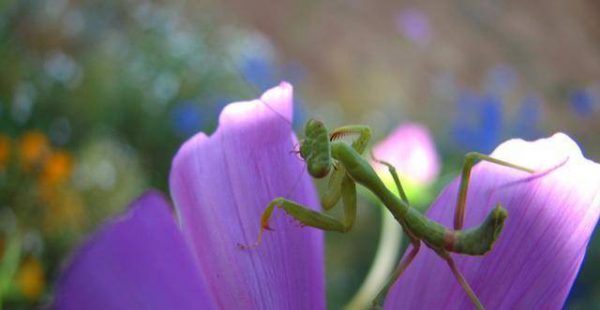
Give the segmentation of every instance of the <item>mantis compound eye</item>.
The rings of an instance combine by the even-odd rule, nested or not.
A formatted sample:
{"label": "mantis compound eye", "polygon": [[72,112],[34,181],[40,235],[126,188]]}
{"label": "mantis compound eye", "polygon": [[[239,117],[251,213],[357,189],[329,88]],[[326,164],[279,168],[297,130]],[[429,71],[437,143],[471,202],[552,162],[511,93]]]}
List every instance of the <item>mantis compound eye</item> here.
{"label": "mantis compound eye", "polygon": [[322,178],[328,175],[328,174],[330,170],[330,166],[328,165],[321,165],[323,164],[317,162],[311,161],[312,162],[308,162],[308,170],[310,175],[316,178]]}
{"label": "mantis compound eye", "polygon": [[305,139],[302,139],[300,142],[299,153],[301,157],[305,160],[307,159],[308,155],[309,148],[306,144],[305,141],[306,143]]}

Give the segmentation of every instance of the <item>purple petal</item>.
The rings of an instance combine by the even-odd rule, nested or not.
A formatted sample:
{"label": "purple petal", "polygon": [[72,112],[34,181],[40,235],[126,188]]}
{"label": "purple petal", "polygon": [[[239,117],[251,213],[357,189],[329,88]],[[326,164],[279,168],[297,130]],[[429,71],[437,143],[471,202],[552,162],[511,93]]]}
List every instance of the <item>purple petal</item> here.
{"label": "purple petal", "polygon": [[291,129],[292,107],[292,86],[285,82],[263,94],[260,100],[230,104],[221,112],[219,128],[210,138],[201,133],[186,142],[175,157],[170,175],[170,188],[185,236],[190,240],[200,264],[201,271],[206,276],[220,307],[227,309],[320,309],[325,307],[322,232],[311,228],[303,228],[280,210],[275,210],[270,226],[276,231],[264,234],[262,244],[255,249],[243,250],[237,244],[249,245],[255,242],[260,226],[260,216],[272,199],[282,196],[316,209],[318,205],[316,193],[302,161],[293,152],[296,141]]}
{"label": "purple petal", "polygon": [[[491,252],[482,257],[470,257],[453,254],[458,266],[484,305],[491,309],[558,309],[562,307],[582,262],[587,244],[600,214],[600,166],[584,158],[576,144],[564,134],[557,134],[550,138],[531,142],[512,140],[504,143],[495,150],[492,156],[535,169],[539,172],[533,175],[487,163],[480,163],[474,168],[471,186],[468,197],[465,227],[472,227],[478,224],[496,203],[500,203],[510,212],[505,228]],[[389,309],[431,309],[442,308],[462,309],[472,307],[468,298],[456,281],[444,261],[425,247],[390,292],[385,305]],[[458,186],[458,178],[447,187],[429,211],[427,215],[451,228]]]}
{"label": "purple petal", "polygon": [[109,223],[77,251],[70,264],[58,283],[55,298],[55,308],[60,309],[206,309],[215,308],[207,288],[203,282],[192,253],[188,248],[170,212],[168,204],[160,193],[148,192],[132,204],[129,211],[124,215]]}
{"label": "purple petal", "polygon": [[[422,184],[428,184],[435,181],[439,173],[440,167],[440,162],[434,142],[428,129],[420,124],[414,123],[407,123],[399,126],[389,135],[382,141],[377,144],[373,149],[374,156],[379,159],[387,161],[396,167],[398,173],[407,178],[411,181]],[[376,164],[376,168],[380,166],[385,169],[382,165]]]}

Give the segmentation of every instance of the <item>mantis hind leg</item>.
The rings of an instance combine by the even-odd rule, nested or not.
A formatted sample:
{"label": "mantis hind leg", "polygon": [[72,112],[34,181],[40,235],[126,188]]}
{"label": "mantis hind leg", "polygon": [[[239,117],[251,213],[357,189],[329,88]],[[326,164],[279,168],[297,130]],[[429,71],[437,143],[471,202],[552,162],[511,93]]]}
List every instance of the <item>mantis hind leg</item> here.
{"label": "mantis hind leg", "polygon": [[281,197],[271,201],[261,216],[261,225],[258,237],[255,244],[248,246],[240,245],[243,249],[247,249],[255,247],[259,245],[265,230],[271,230],[268,223],[276,206],[277,207],[283,209],[286,213],[304,225],[327,231],[347,232],[352,228],[356,218],[356,199],[357,199],[355,182],[346,176],[343,180],[341,186],[341,194],[344,207],[344,215],[341,221],[332,217],[327,214],[313,210],[307,207]]}
{"label": "mantis hind leg", "polygon": [[440,255],[447,263],[453,274],[465,292],[471,300],[477,310],[484,310],[485,308],[479,299],[462,274],[458,269],[453,259],[448,252],[444,251],[437,251],[438,255]]}
{"label": "mantis hind leg", "polygon": [[408,267],[412,262],[418,253],[421,245],[421,242],[417,239],[411,236],[411,234],[405,231],[411,239],[412,249],[409,253],[400,263],[390,276],[390,278],[377,295],[373,302],[373,307],[377,309],[381,309],[390,288],[395,284],[398,279],[402,274]]}
{"label": "mantis hind leg", "polygon": [[462,229],[464,222],[464,218],[466,210],[466,202],[469,183],[471,175],[471,171],[475,163],[480,160],[515,169],[530,173],[534,173],[534,170],[530,169],[504,161],[479,153],[472,152],[465,155],[458,195],[455,212],[454,223],[454,229],[458,230]]}

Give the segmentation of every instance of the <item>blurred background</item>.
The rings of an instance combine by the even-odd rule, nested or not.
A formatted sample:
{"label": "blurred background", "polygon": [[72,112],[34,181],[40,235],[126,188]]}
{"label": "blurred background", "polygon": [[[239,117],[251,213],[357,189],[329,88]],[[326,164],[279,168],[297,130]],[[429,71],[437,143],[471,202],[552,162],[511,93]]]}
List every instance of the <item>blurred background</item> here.
{"label": "blurred background", "polygon": [[[4,257],[0,279],[3,303],[9,309],[29,308],[47,304],[63,262],[73,248],[107,218],[124,209],[129,202],[151,186],[168,194],[167,178],[172,158],[181,143],[198,131],[213,132],[220,109],[229,102],[254,98],[283,79],[294,83],[296,95],[295,125],[301,125],[308,116],[317,116],[334,125],[357,123],[370,125],[379,140],[402,122],[420,122],[430,129],[442,162],[441,176],[422,194],[424,206],[459,171],[465,151],[491,152],[501,141],[513,137],[532,139],[563,131],[576,140],[588,158],[599,161],[600,157],[600,2],[588,0],[534,2],[530,1],[336,1],[171,1],[1,0],[0,5],[0,257]],[[371,263],[378,237],[379,215],[367,199],[361,203],[358,227],[348,236],[327,234],[328,305],[335,310],[345,304],[359,287]],[[600,240],[597,232],[567,304],[569,308],[597,308],[600,303]]]}

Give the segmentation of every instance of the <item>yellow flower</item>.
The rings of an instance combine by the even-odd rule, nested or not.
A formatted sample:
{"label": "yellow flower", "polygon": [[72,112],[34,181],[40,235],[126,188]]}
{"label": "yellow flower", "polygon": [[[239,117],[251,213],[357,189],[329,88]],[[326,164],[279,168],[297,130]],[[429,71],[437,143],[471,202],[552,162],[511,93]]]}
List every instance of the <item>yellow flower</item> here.
{"label": "yellow flower", "polygon": [[46,136],[42,133],[38,131],[29,131],[22,136],[20,143],[20,151],[21,163],[24,170],[29,171],[45,157],[48,152],[50,148],[49,142]]}
{"label": "yellow flower", "polygon": [[60,183],[66,180],[70,177],[72,170],[72,159],[70,155],[65,151],[57,151],[50,154],[46,161],[40,176],[40,182],[44,185],[55,185]]}
{"label": "yellow flower", "polygon": [[0,134],[0,170],[1,170],[5,169],[8,163],[10,155],[10,150],[11,142],[10,138],[4,135]]}
{"label": "yellow flower", "polygon": [[40,297],[44,290],[44,272],[40,260],[30,257],[25,259],[22,263],[18,272],[16,276],[16,284],[23,296],[30,300],[36,300]]}

